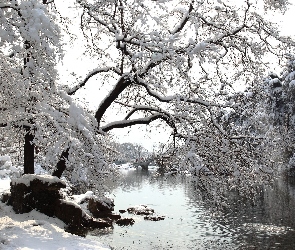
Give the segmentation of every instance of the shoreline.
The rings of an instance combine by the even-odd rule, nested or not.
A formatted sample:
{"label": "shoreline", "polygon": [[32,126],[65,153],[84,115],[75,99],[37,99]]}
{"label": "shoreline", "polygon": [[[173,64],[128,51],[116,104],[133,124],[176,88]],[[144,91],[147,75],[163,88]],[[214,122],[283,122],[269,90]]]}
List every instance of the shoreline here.
{"label": "shoreline", "polygon": [[[57,249],[82,250],[80,249],[91,250],[109,250],[110,248],[97,241],[71,234],[64,230],[65,225],[60,219],[49,217],[35,210],[31,211],[30,213],[16,214],[11,207],[0,201],[0,249],[7,250],[24,249],[28,250],[33,249],[48,250]],[[4,179],[0,179],[0,195],[10,189],[10,181],[9,177]]]}

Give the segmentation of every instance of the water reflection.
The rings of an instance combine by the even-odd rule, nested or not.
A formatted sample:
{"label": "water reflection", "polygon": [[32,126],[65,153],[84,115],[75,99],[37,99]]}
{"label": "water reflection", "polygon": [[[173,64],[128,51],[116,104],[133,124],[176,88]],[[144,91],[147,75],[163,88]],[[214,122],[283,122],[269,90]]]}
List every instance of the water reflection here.
{"label": "water reflection", "polygon": [[227,217],[230,225],[236,225],[236,242],[243,242],[244,249],[294,249],[295,245],[295,210],[294,187],[288,179],[282,179],[277,180],[272,187],[266,187],[256,198],[254,203],[250,202],[251,201],[241,203],[237,202],[232,202],[232,214],[228,214]]}
{"label": "water reflection", "polygon": [[154,170],[144,171],[132,169],[134,170],[122,170],[122,176],[119,184],[110,186],[116,206],[115,212],[135,205],[144,204],[154,208],[157,214],[167,216],[164,221],[145,221],[142,216],[124,214],[123,217],[132,217],[136,223],[130,227],[120,227],[115,225],[113,229],[105,231],[94,231],[88,237],[96,238],[109,245],[114,249],[294,249],[295,245],[294,217],[295,213],[295,187],[291,182],[282,179],[277,181],[273,188],[268,187],[262,190],[254,199],[248,200],[243,199],[234,193],[229,194],[230,204],[222,213],[212,215],[209,208],[212,204],[205,201],[202,193],[198,191],[196,182],[189,177],[181,176],[160,175]]}

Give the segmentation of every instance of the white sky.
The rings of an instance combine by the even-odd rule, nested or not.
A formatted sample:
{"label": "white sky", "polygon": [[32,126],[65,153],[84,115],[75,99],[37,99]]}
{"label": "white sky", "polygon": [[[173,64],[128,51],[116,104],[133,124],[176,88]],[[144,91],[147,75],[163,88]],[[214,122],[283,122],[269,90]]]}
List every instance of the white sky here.
{"label": "white sky", "polygon": [[[146,148],[151,151],[153,150],[153,146],[156,146],[160,143],[166,143],[170,137],[171,129],[166,125],[162,123],[161,128],[151,130],[149,126],[141,125],[134,126],[130,129],[126,128],[113,130],[113,133],[119,142],[129,142],[142,144]],[[68,47],[67,52],[63,61],[63,65],[58,66],[60,73],[62,82],[64,83],[71,84],[77,82],[76,76],[70,75],[70,72],[75,72],[77,76],[84,77],[86,74],[97,66],[95,60],[88,58],[83,55],[84,49],[78,38],[71,47]],[[80,96],[85,96],[90,108],[94,110],[105,96],[108,91],[112,88],[114,83],[108,82],[101,88],[102,81],[99,81],[94,78],[89,81],[84,89],[79,91],[77,95]],[[293,27],[293,19],[295,11],[295,6],[291,5],[288,11],[283,15],[276,15],[269,17],[273,20],[276,17],[278,25],[281,26],[282,35],[295,37],[295,30]],[[69,8],[61,8],[61,15],[69,16],[72,22],[80,21],[69,14],[71,13]],[[73,31],[74,32],[78,37],[82,34],[77,34],[78,30]],[[112,114],[108,112],[108,117],[112,118]],[[152,123],[157,125],[157,122]]]}

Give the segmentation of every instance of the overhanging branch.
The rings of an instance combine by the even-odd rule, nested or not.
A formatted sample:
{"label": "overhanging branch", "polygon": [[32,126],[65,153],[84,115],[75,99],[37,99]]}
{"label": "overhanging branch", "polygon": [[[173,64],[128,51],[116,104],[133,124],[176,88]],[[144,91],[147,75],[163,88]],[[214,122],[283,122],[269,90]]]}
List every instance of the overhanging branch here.
{"label": "overhanging branch", "polygon": [[158,101],[168,103],[174,101],[179,101],[189,103],[198,104],[206,107],[210,107],[214,106],[219,107],[228,107],[227,105],[217,104],[218,103],[213,103],[197,98],[192,98],[194,99],[184,97],[182,96],[175,95],[171,96],[166,96],[168,97],[161,96],[150,88],[146,82],[142,79],[138,77],[137,76],[137,80],[136,84],[144,87],[150,96],[151,96],[157,99]]}
{"label": "overhanging branch", "polygon": [[167,112],[159,108],[155,108],[150,106],[141,106],[137,105],[139,106],[130,106],[134,109],[130,111],[125,118],[125,120],[128,120],[135,112],[140,111],[145,111],[156,112],[161,113],[165,115],[171,119],[172,119],[170,114]]}
{"label": "overhanging branch", "polygon": [[118,74],[120,74],[120,72],[114,68],[112,67],[106,67],[102,68],[98,68],[93,70],[89,73],[87,75],[84,80],[80,82],[77,86],[73,87],[69,92],[68,90],[68,95],[73,95],[81,88],[87,83],[90,78],[100,73],[105,72],[112,71]]}
{"label": "overhanging branch", "polygon": [[106,111],[116,99],[128,86],[132,84],[131,80],[127,77],[129,76],[122,76],[118,81],[115,86],[112,90],[101,103],[99,107],[96,112],[95,117],[97,121],[98,125],[98,127],[100,127],[100,123],[103,116]]}
{"label": "overhanging branch", "polygon": [[175,125],[171,119],[171,118],[163,114],[157,113],[158,114],[154,114],[148,117],[130,120],[123,120],[110,123],[108,125],[101,127],[101,130],[105,132],[107,132],[113,129],[118,128],[123,128],[130,127],[134,125],[147,125],[154,121],[158,119],[162,119],[164,121],[175,131],[176,131],[176,129]]}
{"label": "overhanging branch", "polygon": [[186,13],[180,23],[180,24],[177,25],[172,32],[169,33],[174,34],[175,34],[179,32],[183,29],[187,22],[188,22],[190,13],[193,11],[193,6],[194,0],[190,3],[190,4],[188,12]]}

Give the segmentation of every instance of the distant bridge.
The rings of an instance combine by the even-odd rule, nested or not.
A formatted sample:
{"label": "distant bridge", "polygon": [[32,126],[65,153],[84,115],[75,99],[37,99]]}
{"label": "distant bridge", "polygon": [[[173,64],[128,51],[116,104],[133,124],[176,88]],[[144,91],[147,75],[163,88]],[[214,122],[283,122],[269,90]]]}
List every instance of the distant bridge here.
{"label": "distant bridge", "polygon": [[155,162],[158,166],[159,168],[164,170],[165,169],[171,169],[172,167],[171,163],[172,159],[173,156],[169,155],[161,155],[163,156],[158,156],[154,157],[144,160],[132,163],[134,167],[142,166],[140,167],[144,170],[148,170],[148,166],[149,166],[151,162]]}

